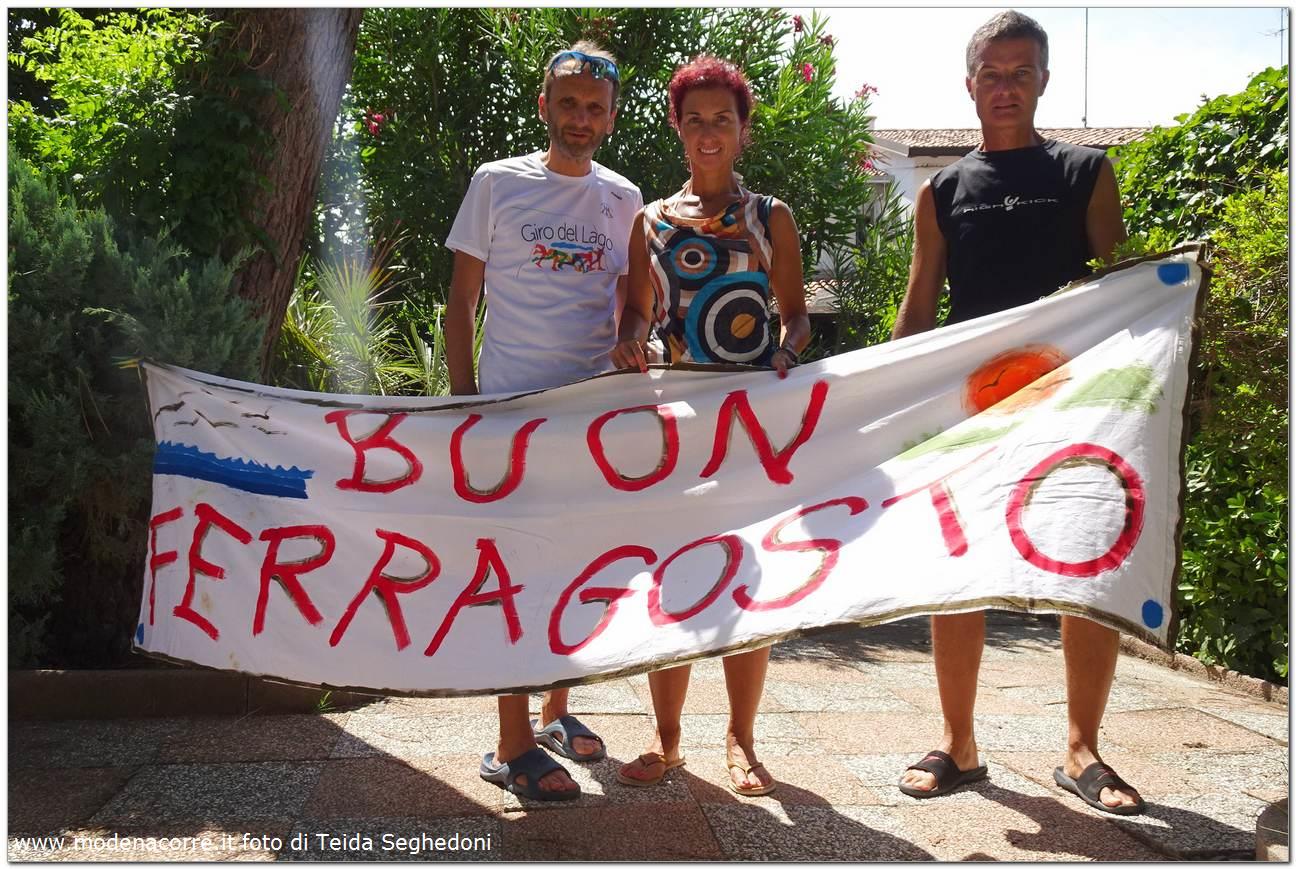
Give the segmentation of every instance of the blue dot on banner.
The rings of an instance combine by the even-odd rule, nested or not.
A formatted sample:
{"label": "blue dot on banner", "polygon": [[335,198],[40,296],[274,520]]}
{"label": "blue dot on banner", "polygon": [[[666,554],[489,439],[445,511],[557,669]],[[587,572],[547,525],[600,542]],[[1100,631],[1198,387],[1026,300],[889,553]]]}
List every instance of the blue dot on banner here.
{"label": "blue dot on banner", "polygon": [[1145,624],[1150,628],[1156,629],[1162,624],[1164,616],[1164,611],[1162,606],[1156,601],[1150,599],[1144,602],[1142,609],[1142,617]]}
{"label": "blue dot on banner", "polygon": [[137,644],[142,644],[144,635],[144,625],[141,623],[137,625],[137,629],[135,633],[135,640]]}
{"label": "blue dot on banner", "polygon": [[1186,282],[1189,276],[1189,268],[1187,264],[1182,262],[1178,263],[1166,263],[1157,267],[1157,277],[1166,285],[1173,285]]}

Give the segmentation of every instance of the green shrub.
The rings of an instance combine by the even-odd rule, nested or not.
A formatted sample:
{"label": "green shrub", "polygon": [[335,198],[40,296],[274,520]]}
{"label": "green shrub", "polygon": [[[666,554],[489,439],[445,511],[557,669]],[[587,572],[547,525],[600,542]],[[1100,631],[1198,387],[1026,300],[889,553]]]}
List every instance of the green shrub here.
{"label": "green shrub", "polygon": [[1244,92],[1209,100],[1173,128],[1159,129],[1120,150],[1117,171],[1132,237],[1119,253],[1131,255],[1163,250],[1190,239],[1209,239],[1214,274],[1202,314],[1199,356],[1190,398],[1178,648],[1202,660],[1268,679],[1288,679],[1287,593],[1289,367],[1288,84],[1286,67],[1257,74]]}
{"label": "green shrub", "polygon": [[11,155],[9,167],[9,460],[10,666],[112,666],[125,656],[138,611],[150,496],[153,437],[139,370],[121,363],[143,357],[240,377],[254,377],[262,325],[250,319],[246,304],[228,293],[233,268],[219,261],[192,258],[165,237],[132,240],[118,234],[103,209],[82,210],[58,193],[55,182],[39,177],[27,162]]}
{"label": "green shrub", "polygon": [[1187,452],[1187,490],[1182,561],[1180,648],[1206,661],[1270,679],[1286,680],[1288,673],[1288,382],[1288,178],[1286,172],[1272,172],[1265,185],[1231,197],[1224,203],[1214,236],[1216,269],[1203,316],[1199,376],[1192,419],[1195,430]]}
{"label": "green shrub", "polygon": [[119,228],[148,236],[168,232],[179,245],[202,255],[222,254],[226,259],[265,237],[246,212],[246,191],[264,182],[250,166],[253,149],[266,147],[268,134],[255,126],[237,97],[273,89],[272,83],[240,65],[240,56],[215,49],[232,37],[232,27],[201,11],[168,9],[88,10],[86,17],[73,9],[61,8],[49,24],[22,38],[10,57],[11,71],[30,77],[49,100],[9,99],[10,148],[85,206],[102,206]]}
{"label": "green shrub", "polygon": [[1203,237],[1211,233],[1228,197],[1248,190],[1263,172],[1288,170],[1288,69],[1268,69],[1253,78],[1244,92],[1208,100],[1193,113],[1177,116],[1178,126],[1153,129],[1152,133],[1118,150],[1116,166],[1129,232],[1149,232],[1158,226],[1183,241]]}

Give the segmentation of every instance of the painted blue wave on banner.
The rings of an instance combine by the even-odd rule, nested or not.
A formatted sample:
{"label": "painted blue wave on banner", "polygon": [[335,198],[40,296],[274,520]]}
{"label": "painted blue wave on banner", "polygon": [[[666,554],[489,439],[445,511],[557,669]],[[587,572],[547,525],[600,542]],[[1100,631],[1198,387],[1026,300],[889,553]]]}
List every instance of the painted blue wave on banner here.
{"label": "painted blue wave on banner", "polygon": [[250,493],[289,498],[307,499],[306,482],[315,472],[308,469],[272,467],[239,458],[221,457],[193,446],[163,440],[158,446],[153,469],[155,474],[167,474],[209,481]]}

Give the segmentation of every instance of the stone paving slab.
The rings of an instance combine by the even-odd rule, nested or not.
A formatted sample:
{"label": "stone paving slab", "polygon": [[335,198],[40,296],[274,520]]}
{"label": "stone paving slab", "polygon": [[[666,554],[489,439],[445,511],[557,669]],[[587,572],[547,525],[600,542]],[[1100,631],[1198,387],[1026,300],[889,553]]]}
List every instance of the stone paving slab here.
{"label": "stone paving slab", "polygon": [[1025,860],[1030,861],[1113,861],[1128,862],[1164,859],[1156,850],[1113,828],[1103,817],[1059,803],[1050,796],[1029,796],[1014,792],[1006,793],[994,784],[983,788],[975,801],[931,800],[899,812],[908,833],[916,841],[923,837],[936,858],[945,861]]}
{"label": "stone paving slab", "polygon": [[307,817],[317,819],[404,817],[422,819],[498,812],[503,807],[502,790],[477,776],[479,755],[440,755],[406,761],[388,757],[372,757],[341,759],[324,765],[303,814]]}
{"label": "stone paving slab", "polygon": [[[722,674],[711,678],[692,678],[690,682],[683,709],[684,714],[710,713],[717,709],[728,709],[728,696]],[[652,709],[651,691],[646,679],[644,684],[632,687],[636,712]],[[765,713],[787,711],[776,695],[768,689],[773,680],[767,679],[767,691],[762,696],[758,712]],[[584,708],[598,708],[602,711],[625,711],[620,709],[615,710],[602,707],[583,705],[574,696],[569,702],[571,710],[579,715]]]}
{"label": "stone paving slab", "polygon": [[703,810],[727,859],[746,861],[815,862],[900,861],[930,860],[934,858],[929,850],[917,843],[896,814],[882,807],[780,804],[769,805],[717,804],[704,805]]}
{"label": "stone paving slab", "polygon": [[[859,662],[849,661],[850,669],[856,671],[860,674],[852,679],[857,682],[874,685],[890,689],[907,689],[937,691],[937,684],[933,666],[929,660],[921,663],[911,662]],[[831,678],[834,684],[838,683],[838,673],[834,671]],[[827,674],[820,674],[822,678]]]}
{"label": "stone paving slab", "polygon": [[122,823],[138,825],[196,820],[205,823],[231,823],[298,818],[319,777],[322,766],[319,762],[278,762],[270,763],[185,764],[146,767],[135,774],[118,794],[90,819],[92,823]]}
{"label": "stone paving slab", "polygon": [[[820,754],[823,749],[804,726],[804,720],[809,716],[787,713],[758,714],[754,728],[755,742],[764,751],[783,754]],[[700,755],[703,748],[716,758],[716,762],[723,762],[728,713],[710,713],[706,714],[685,714],[681,716],[681,746],[685,751]]]}
{"label": "stone paving slab", "polygon": [[185,719],[114,719],[110,720],[80,720],[63,722],[11,721],[9,728],[9,768],[54,767],[120,767],[151,763],[157,758],[161,745],[168,739],[181,733],[191,725]]}
{"label": "stone paving slab", "polygon": [[[569,708],[578,715],[585,710],[602,713],[636,714],[644,710],[643,698],[636,688],[624,680],[614,680],[591,685],[577,686],[569,690]],[[542,695],[532,695],[531,709],[532,715],[539,716]],[[642,689],[647,690],[646,678]]]}
{"label": "stone paving slab", "polygon": [[812,758],[782,755],[762,750],[761,756],[766,768],[777,782],[777,788],[769,794],[757,797],[735,794],[728,786],[731,776],[723,761],[723,755],[708,756],[705,763],[695,759],[683,769],[683,776],[694,800],[701,804],[742,805],[748,804],[813,805],[885,805],[885,797],[872,788],[862,784],[842,757],[823,755]]}
{"label": "stone paving slab", "polygon": [[1222,857],[1230,859],[1254,859],[1256,839],[1256,821],[1267,804],[1248,795],[1212,792],[1160,796],[1149,804],[1147,812],[1140,816],[1112,816],[1111,821],[1174,859],[1189,860]]}
{"label": "stone paving slab", "polygon": [[1039,653],[1026,657],[1015,657],[1011,659],[983,660],[978,677],[979,684],[1002,689],[1029,687],[1051,688],[1064,683],[1065,665],[1060,650],[1050,653]]}
{"label": "stone paving slab", "polygon": [[923,753],[935,746],[943,733],[939,716],[895,713],[848,712],[826,713],[799,713],[794,715],[806,733],[813,737],[815,743],[830,744],[835,752],[848,754],[885,753],[901,752]]}
{"label": "stone paving slab", "polygon": [[443,712],[429,715],[384,716],[380,715],[356,715],[347,719],[343,732],[332,752],[333,758],[385,755],[406,760],[448,754],[459,754],[469,751],[493,751],[498,737],[497,717],[489,713],[457,712]]}
{"label": "stone paving slab", "polygon": [[[646,675],[572,689],[571,710],[606,740],[609,758],[592,764],[565,763],[584,793],[576,802],[549,803],[526,801],[480,780],[477,765],[498,737],[494,698],[383,698],[326,714],[10,723],[9,828],[12,836],[60,835],[63,851],[10,839],[10,860],[661,860],[1012,860],[1045,861],[1243,858],[1254,852],[1256,818],[1266,805],[1288,794],[1288,709],[1192,675],[1123,655],[1101,737],[1104,756],[1150,800],[1148,816],[1123,819],[1090,809],[1051,781],[1067,735],[1063,665],[1054,621],[991,613],[979,682],[978,743],[990,777],[953,795],[921,802],[905,797],[894,787],[904,768],[939,743],[942,728],[926,619],[821,634],[775,646],[757,731],[758,753],[780,785],[768,797],[743,797],[728,791],[723,760],[727,702],[720,659],[695,663],[683,724],[686,764],[653,788],[630,788],[616,782],[616,768],[645,749],[653,735]],[[179,857],[121,839],[133,836],[207,837],[211,851]]]}
{"label": "stone paving slab", "polygon": [[913,713],[917,707],[904,699],[902,694],[868,682],[841,682],[830,692],[825,691],[822,681],[808,682],[770,679],[766,682],[765,697],[774,699],[780,711],[803,712],[847,711],[870,712],[890,712]]}
{"label": "stone paving slab", "polygon": [[[1049,712],[1036,693],[1037,689],[1001,689],[979,684],[976,697],[976,709],[978,713],[1004,715],[1040,715]],[[895,688],[890,693],[904,700],[913,708],[923,712],[939,714],[940,708],[939,692],[934,688]]]}
{"label": "stone paving slab", "polygon": [[111,767],[104,768],[11,769],[8,778],[8,827],[10,835],[43,835],[79,825],[90,818],[123,788],[134,772],[134,768]]}
{"label": "stone paving slab", "polygon": [[180,732],[168,737],[158,753],[158,763],[208,763],[238,761],[304,760],[329,758],[341,735],[349,714],[337,714],[304,715],[248,716],[240,718],[216,717],[195,720]]}
{"label": "stone paving slab", "polygon": [[1099,736],[1111,744],[1132,750],[1153,751],[1168,749],[1208,749],[1228,751],[1266,747],[1273,743],[1269,738],[1195,709],[1178,708],[1165,710],[1109,713],[1105,715]]}
{"label": "stone paving slab", "polygon": [[723,856],[702,808],[691,802],[673,802],[654,808],[652,822],[645,822],[644,808],[636,806],[577,807],[561,812],[535,812],[508,816],[503,822],[504,860],[645,861],[715,860]]}
{"label": "stone paving slab", "polygon": [[1284,706],[1281,710],[1275,710],[1263,704],[1256,703],[1240,708],[1210,704],[1200,707],[1203,712],[1223,719],[1265,736],[1284,745],[1288,745],[1290,736],[1290,719]]}

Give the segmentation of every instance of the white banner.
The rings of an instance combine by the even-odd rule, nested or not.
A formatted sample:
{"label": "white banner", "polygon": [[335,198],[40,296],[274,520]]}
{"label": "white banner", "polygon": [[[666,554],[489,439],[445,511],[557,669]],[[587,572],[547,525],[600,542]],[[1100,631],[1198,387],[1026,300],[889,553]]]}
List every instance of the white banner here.
{"label": "white banner", "polygon": [[135,647],[153,655],[305,683],[426,694],[510,693],[607,678],[762,644],[827,626],[990,608],[1078,614],[1164,646],[1173,614],[1183,429],[1194,311],[1204,274],[1190,251],[1119,269],[1032,305],[799,367],[782,381],[769,371],[655,370],[607,375],[557,389],[513,396],[429,398],[332,395],[276,389],[159,365],[145,366],[157,441],[149,547]]}

